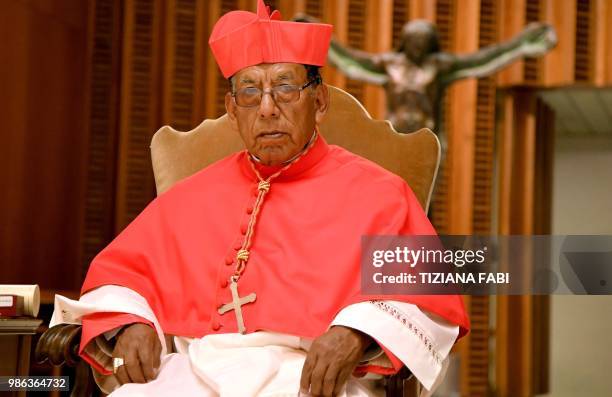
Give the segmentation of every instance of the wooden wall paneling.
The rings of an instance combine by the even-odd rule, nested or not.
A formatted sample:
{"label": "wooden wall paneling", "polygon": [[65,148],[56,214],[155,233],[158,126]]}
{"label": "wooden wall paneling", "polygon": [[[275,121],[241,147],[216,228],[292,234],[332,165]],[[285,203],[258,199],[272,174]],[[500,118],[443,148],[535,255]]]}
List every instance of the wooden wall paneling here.
{"label": "wooden wall paneling", "polygon": [[423,19],[432,22],[436,21],[436,0],[409,0],[409,9],[410,19]]}
{"label": "wooden wall paneling", "polygon": [[[525,27],[527,0],[500,0],[499,5],[500,12],[499,29],[499,40],[508,40],[521,31]],[[497,74],[497,84],[501,86],[506,86],[519,84],[523,84],[524,74],[524,61],[520,60],[511,64]]]}
{"label": "wooden wall paneling", "polygon": [[220,16],[230,11],[237,9],[238,1],[216,0],[211,0],[206,2],[206,13],[207,17],[206,24],[205,67],[204,81],[205,105],[205,118],[216,118],[225,113],[224,101],[223,97],[228,88],[227,80],[222,76],[217,64],[207,43],[213,28]]}
{"label": "wooden wall paneling", "polygon": [[[216,81],[215,105],[215,112],[213,118],[216,118],[226,113],[225,104],[225,95],[229,89],[229,84],[227,79],[223,77],[218,67],[215,62],[214,72],[215,70],[214,80],[210,81]],[[220,17],[228,12],[239,9],[241,4],[236,0],[220,0],[220,11],[217,17],[214,21],[216,22]],[[250,9],[255,13],[255,7]],[[244,5],[246,10],[247,3],[245,3]]]}
{"label": "wooden wall paneling", "polygon": [[[449,90],[450,115],[452,129],[448,130],[450,167],[449,171],[448,194],[452,199],[449,205],[449,232],[453,234],[469,234],[472,230],[472,211],[474,168],[474,155],[476,120],[476,107],[477,81],[473,79],[466,79],[454,84]],[[479,50],[480,1],[476,0],[461,1],[461,7],[457,7],[455,19],[463,22],[455,24],[454,29],[455,43],[454,50],[458,53],[469,53]]]}
{"label": "wooden wall paneling", "polygon": [[435,4],[436,6],[436,13],[435,22],[438,31],[441,49],[444,51],[452,51],[454,48],[454,28],[456,21],[456,9],[457,7],[456,0],[436,0]]}
{"label": "wooden wall paneling", "polygon": [[[236,0],[236,8],[233,10],[245,10],[250,11],[255,13],[257,8],[257,0]],[[274,10],[278,8],[281,0],[272,1],[264,0],[265,4],[271,7],[271,10]]]}
{"label": "wooden wall paneling", "polygon": [[87,171],[83,213],[81,249],[81,278],[85,275],[91,261],[104,246],[110,242],[114,236],[115,218],[114,213],[117,163],[119,92],[121,46],[122,10],[120,0],[90,0],[88,65],[89,73],[88,85],[90,93],[88,125]]}
{"label": "wooden wall paneling", "polygon": [[594,1],[590,0],[576,0],[575,35],[574,62],[574,81],[578,83],[590,83],[593,79],[593,37],[594,19],[592,14]]}
{"label": "wooden wall paneling", "polygon": [[605,75],[604,80],[606,85],[612,85],[612,24],[603,21],[608,21],[612,20],[612,4],[607,3],[603,20],[600,19],[601,22],[606,28],[605,38],[606,42],[605,67],[604,65]]}
{"label": "wooden wall paneling", "polygon": [[[203,83],[204,85],[204,105],[205,118],[214,118],[218,117],[217,90],[218,85],[217,80],[222,77],[208,44],[206,44],[205,49],[206,54],[205,59],[205,71]],[[206,14],[207,18],[206,23],[206,43],[207,43],[214,25],[221,15],[221,6],[222,0],[208,0],[206,3]]]}
{"label": "wooden wall paneling", "polygon": [[532,352],[533,358],[532,371],[533,375],[532,384],[532,394],[545,395],[551,392],[550,386],[551,366],[551,297],[542,295],[533,297],[532,310],[534,320],[532,330],[533,334],[532,341]]}
{"label": "wooden wall paneling", "polygon": [[[534,215],[533,233],[537,235],[549,235],[552,231],[552,198],[555,144],[555,112],[539,98],[536,107],[536,142],[534,188],[534,206],[532,210]],[[534,317],[533,332],[533,393],[538,394],[550,393],[550,296],[543,295],[533,297],[533,313]]]}
{"label": "wooden wall paneling", "polygon": [[78,212],[76,218],[78,226],[77,229],[77,237],[73,244],[77,244],[78,261],[73,264],[71,284],[75,287],[70,289],[75,292],[80,287],[85,276],[86,269],[83,262],[84,252],[84,245],[86,226],[86,207],[87,191],[90,161],[88,148],[92,146],[90,145],[91,129],[91,114],[93,110],[92,101],[92,87],[91,83],[93,73],[92,62],[94,50],[94,44],[93,40],[95,28],[93,23],[95,16],[95,0],[87,0],[86,5],[86,12],[80,16],[84,19],[85,27],[84,31],[85,53],[82,65],[83,73],[83,112],[79,131],[83,136],[81,150],[81,158],[78,178],[80,185],[77,208]]}
{"label": "wooden wall paneling", "polygon": [[[541,84],[543,75],[542,68],[542,58],[527,58],[523,60],[523,83],[533,85]],[[543,12],[544,5],[542,0],[527,0],[525,4],[525,25],[530,23],[544,21]]]}
{"label": "wooden wall paneling", "polygon": [[[525,235],[550,233],[550,182],[552,170],[552,141],[549,135],[553,133],[552,112],[541,110],[542,105],[537,102],[533,90],[516,90],[505,96],[502,134],[500,142],[500,211],[499,230],[502,235],[519,234]],[[496,383],[498,396],[527,396],[548,392],[549,297],[526,296],[497,296],[496,357]],[[527,265],[531,262],[531,254],[527,246],[524,257]]]}
{"label": "wooden wall paneling", "polygon": [[[368,20],[365,26],[365,50],[371,53],[378,53],[391,50],[392,36],[393,0],[368,0],[366,3],[366,13]],[[386,119],[386,106],[385,93],[384,88],[369,84],[364,87],[363,96],[363,103],[365,108],[369,111],[373,118],[382,119]]]}
{"label": "wooden wall paneling", "polygon": [[[475,141],[476,126],[477,84],[476,79],[462,80],[450,87],[448,95],[448,106],[449,126],[446,130],[448,138],[448,152],[447,163],[448,167],[447,192],[447,233],[468,235],[472,233]],[[481,297],[465,297],[464,301],[469,312],[473,331],[457,345],[461,355],[461,377],[460,388],[462,395],[477,396],[486,396],[488,387],[487,349],[488,307],[483,310]],[[454,20],[462,23],[455,23],[451,31],[454,38],[453,51],[459,53],[471,53],[479,49],[480,0],[469,0],[455,6]]]}
{"label": "wooden wall paneling", "polygon": [[194,108],[193,112],[192,125],[197,125],[206,118],[206,113],[207,103],[206,99],[208,82],[206,79],[209,59],[212,55],[209,50],[208,39],[210,35],[209,30],[209,5],[207,0],[196,0],[195,23],[194,75],[193,88]]}
{"label": "wooden wall paneling", "polygon": [[534,186],[534,205],[532,210],[534,214],[534,223],[533,228],[535,234],[544,235],[551,233],[552,207],[550,204],[552,201],[554,155],[555,151],[555,112],[540,99],[538,99],[536,109],[536,144]]}
{"label": "wooden wall paneling", "polygon": [[406,0],[393,0],[392,9],[392,41],[391,46],[395,49],[399,48],[400,42],[401,34],[403,26],[411,19],[411,9],[410,5],[412,5],[414,1]]}
{"label": "wooden wall paneling", "polygon": [[[343,44],[348,44],[348,14],[349,0],[319,0],[316,8],[313,0],[308,0],[306,12],[310,14],[313,12],[318,13],[322,16],[322,20],[333,25],[333,37]],[[337,87],[345,89],[347,80],[345,76],[335,68],[331,66],[327,66],[323,68],[323,76],[324,81]]]}
{"label": "wooden wall paneling", "polygon": [[517,171],[514,175],[515,179],[512,184],[518,188],[512,190],[511,194],[514,199],[514,207],[520,215],[512,217],[511,224],[512,232],[519,234],[529,234],[533,233],[533,216],[532,211],[534,203],[533,192],[534,187],[535,159],[535,106],[536,104],[533,92],[528,91],[520,91],[516,94],[517,108],[517,128],[514,132],[517,136],[515,148],[515,160],[514,165]]}
{"label": "wooden wall paneling", "polygon": [[[476,117],[475,124],[474,165],[473,213],[472,218],[474,234],[492,234],[491,226],[492,216],[492,201],[494,154],[496,97],[496,75],[478,79],[477,88]],[[479,47],[487,46],[498,42],[499,11],[498,4],[495,0],[481,0],[479,35]]]}
{"label": "wooden wall paneling", "polygon": [[[327,21],[325,13],[329,6],[328,2],[334,3],[334,0],[304,0],[304,9],[307,14],[315,17],[319,19]],[[347,0],[340,0],[341,2]]]}
{"label": "wooden wall paneling", "polygon": [[[443,155],[432,199],[431,212],[431,220],[438,233],[443,234],[449,234],[449,218],[448,205],[449,201],[448,188],[449,172],[452,165],[451,157],[453,152],[448,151]],[[446,51],[454,51],[454,27],[457,20],[455,16],[456,3],[455,0],[436,0],[436,18],[435,23],[437,27],[441,50]],[[441,102],[442,110],[440,124],[437,128],[449,137],[452,133],[453,128],[451,115],[453,103],[449,100],[451,94],[447,91]]]}
{"label": "wooden wall paneling", "polygon": [[[333,37],[341,43],[347,44],[348,34],[348,0],[321,0],[315,5],[313,0],[305,1],[305,12],[309,14],[314,11],[321,15],[321,20],[334,26]],[[335,68],[328,63],[322,70],[323,81],[336,87],[346,88],[346,77]]]}
{"label": "wooden wall paneling", "polygon": [[[512,182],[514,178],[513,170],[515,137],[514,132],[517,128],[515,117],[515,98],[508,92],[504,98],[503,127],[500,133],[500,182],[499,231],[501,235],[512,235],[510,221],[512,214]],[[516,380],[510,377],[510,362],[515,353],[515,346],[510,346],[511,331],[508,326],[510,305],[510,297],[504,296],[497,296],[496,308],[497,306],[496,345],[496,394],[501,397],[509,397],[510,384]]]}
{"label": "wooden wall paneling", "polygon": [[124,4],[123,49],[121,75],[121,89],[119,153],[116,203],[116,232],[120,231],[139,214],[155,195],[155,188],[150,159],[149,145],[151,137],[161,124],[160,113],[161,109],[160,64],[162,15],[163,11],[162,2],[150,0],[127,0]]}
{"label": "wooden wall paneling", "polygon": [[[367,16],[366,12],[367,4],[366,6],[367,0],[348,0],[347,44],[351,47],[358,49],[365,50],[366,40],[366,32]],[[355,98],[363,104],[364,102],[364,91],[365,83],[347,78],[345,87],[346,91],[353,95]]]}
{"label": "wooden wall paneling", "polygon": [[174,83],[173,90],[173,109],[172,125],[179,130],[190,130],[199,124],[200,120],[195,117],[195,104],[198,91],[198,87],[195,85],[197,66],[196,62],[198,49],[197,6],[198,0],[177,0],[176,19],[175,27],[176,33],[176,39],[174,48],[175,52],[175,65],[173,79]]}
{"label": "wooden wall paneling", "polygon": [[194,120],[195,100],[197,96],[195,82],[197,42],[196,33],[198,29],[196,21],[197,0],[165,0],[166,9],[164,20],[164,33],[161,37],[164,42],[164,53],[162,57],[164,66],[162,74],[163,81],[162,104],[162,124],[167,124],[179,130],[191,130],[199,121]]}
{"label": "wooden wall paneling", "polygon": [[304,13],[306,5],[306,0],[278,0],[277,3],[278,9],[281,13],[283,19],[288,20],[292,18],[297,13]]}
{"label": "wooden wall paneling", "polygon": [[514,98],[507,90],[502,97],[503,108],[500,118],[500,127],[498,151],[499,163],[498,167],[499,189],[499,212],[498,231],[500,235],[511,235],[510,225],[508,221],[511,217],[512,200],[511,199],[513,172],[513,168],[514,136],[513,132],[516,128],[514,113]]}
{"label": "wooden wall paneling", "polygon": [[[202,119],[211,118],[216,118],[226,113],[224,97],[229,88],[229,83],[223,76],[220,71],[208,44],[208,40],[215,24],[221,16],[228,12],[241,9],[256,12],[256,0],[206,0],[202,3],[198,2],[198,9],[203,9],[206,16],[198,25],[200,29],[205,31],[204,38],[198,47],[201,55],[199,55],[203,65],[202,72],[202,94],[204,107],[196,124]],[[267,1],[266,4],[272,4]]]}
{"label": "wooden wall paneling", "polygon": [[543,20],[549,23],[555,27],[558,37],[558,45],[542,59],[542,70],[543,74],[541,82],[547,86],[555,86],[571,84],[574,82],[575,54],[576,5],[576,0],[568,0],[561,2],[554,0],[540,0],[542,3],[541,15]]}
{"label": "wooden wall paneling", "polygon": [[465,306],[469,314],[471,328],[470,333],[457,344],[454,350],[460,353],[460,383],[459,385],[462,396],[484,397],[489,395],[489,351],[488,347],[489,341],[489,300],[488,296],[469,296],[467,295],[463,297]]}
{"label": "wooden wall paneling", "polygon": [[0,33],[4,38],[0,55],[0,85],[3,93],[0,97],[0,114],[2,118],[3,128],[1,136],[2,140],[0,147],[0,165],[6,173],[3,179],[3,187],[0,191],[0,260],[0,276],[3,282],[18,282],[23,279],[20,273],[25,247],[20,242],[25,235],[24,224],[26,209],[24,205],[23,190],[28,182],[25,164],[27,150],[26,143],[27,106],[28,100],[29,49],[28,42],[31,38],[30,27],[30,10],[20,2],[9,2],[0,14]]}
{"label": "wooden wall paneling", "polygon": [[164,14],[162,32],[161,36],[163,52],[161,57],[162,63],[161,77],[162,77],[160,97],[162,102],[161,111],[161,125],[172,125],[173,116],[174,84],[174,78],[176,66],[175,55],[176,57],[177,33],[176,29],[177,23],[177,4],[179,0],[163,0]]}
{"label": "wooden wall paneling", "polygon": [[[495,76],[478,79],[476,90],[476,103],[474,111],[473,168],[473,174],[471,208],[472,213],[471,222],[471,232],[480,235],[487,235],[491,233],[494,150],[495,112],[496,93]],[[489,367],[490,363],[489,354],[490,330],[490,298],[485,296],[466,297],[465,302],[470,314],[472,328],[469,336],[465,344],[461,345],[462,359],[462,390],[465,395],[476,396],[486,396],[489,392]],[[481,0],[480,4],[479,15],[478,47],[483,47],[498,42],[498,27],[499,13],[497,1],[492,0]]]}
{"label": "wooden wall paneling", "polygon": [[[258,0],[233,0],[236,7],[226,12],[232,11],[241,10],[245,10],[251,12],[256,13],[257,8]],[[283,10],[279,7],[291,8],[295,5],[288,0],[264,0],[264,4],[269,7],[270,11],[279,10],[282,14]],[[282,16],[283,19],[289,19],[289,17],[283,13]],[[222,9],[228,9],[227,3]],[[222,16],[225,12],[223,12],[219,15]]]}
{"label": "wooden wall paneling", "polygon": [[1,90],[0,109],[3,125],[0,149],[0,165],[5,171],[0,199],[0,241],[0,279],[5,283],[28,283],[37,282],[45,289],[78,289],[82,213],[82,199],[85,186],[85,167],[87,148],[86,116],[88,112],[86,83],[88,2],[68,0],[59,4],[55,2],[14,1],[3,4],[0,20],[0,31],[3,36],[0,63],[0,84]]}
{"label": "wooden wall paneling", "polygon": [[[500,123],[500,135],[498,148],[498,169],[497,176],[499,180],[499,197],[498,231],[500,235],[511,235],[509,220],[512,215],[511,207],[512,203],[511,193],[512,187],[513,171],[514,133],[515,128],[514,109],[514,97],[507,93],[502,100],[503,111]],[[495,380],[496,394],[500,397],[508,397],[509,381],[507,367],[512,350],[509,345],[509,330],[507,326],[509,307],[508,297],[496,296],[496,303],[495,355]]]}
{"label": "wooden wall paneling", "polygon": [[612,20],[612,3],[608,0],[593,0],[592,8],[592,17],[591,17],[593,37],[593,81],[596,86],[603,86],[612,84],[612,24],[608,21]]}
{"label": "wooden wall paneling", "polygon": [[26,171],[22,202],[24,210],[22,221],[24,226],[19,243],[24,248],[22,261],[15,263],[20,269],[22,282],[39,282],[43,288],[77,290],[80,283],[80,244],[87,155],[87,116],[88,112],[87,63],[87,28],[88,2],[72,0],[57,4],[29,3],[31,19],[27,22],[30,32],[28,47],[29,52],[27,81],[21,81],[21,89],[27,89],[29,97],[26,106],[27,117],[25,125],[15,131],[25,134],[25,157],[21,159]]}
{"label": "wooden wall paneling", "polygon": [[[512,193],[514,214],[511,221],[512,234],[528,235],[533,234],[534,216],[533,212],[534,204],[535,159],[536,146],[535,113],[536,101],[534,93],[529,91],[517,93],[517,129],[514,133],[518,135],[514,147],[514,165],[516,169],[514,176]],[[510,372],[510,396],[532,396],[533,390],[533,295],[509,296],[510,321],[509,344],[513,351],[507,368]]]}

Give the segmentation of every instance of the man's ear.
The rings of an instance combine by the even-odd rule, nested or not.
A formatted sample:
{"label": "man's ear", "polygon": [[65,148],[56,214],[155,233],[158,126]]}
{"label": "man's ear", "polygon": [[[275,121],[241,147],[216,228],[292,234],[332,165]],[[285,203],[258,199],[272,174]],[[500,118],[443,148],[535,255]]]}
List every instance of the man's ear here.
{"label": "man's ear", "polygon": [[326,113],[329,107],[330,98],[329,97],[329,93],[327,85],[321,83],[316,87],[315,106],[316,112],[315,116],[315,120],[317,125],[321,124]]}
{"label": "man's ear", "polygon": [[238,128],[237,123],[237,119],[235,114],[236,110],[236,105],[234,101],[230,92],[227,92],[225,96],[225,102],[226,112],[227,112],[230,124],[233,128],[237,130]]}

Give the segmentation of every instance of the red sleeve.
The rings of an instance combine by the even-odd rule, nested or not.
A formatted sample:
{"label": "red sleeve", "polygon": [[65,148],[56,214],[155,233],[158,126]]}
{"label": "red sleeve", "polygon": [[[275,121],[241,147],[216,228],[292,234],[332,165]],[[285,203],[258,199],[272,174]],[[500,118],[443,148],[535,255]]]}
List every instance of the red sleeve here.
{"label": "red sleeve", "polygon": [[389,359],[393,367],[386,367],[375,365],[367,365],[359,366],[355,369],[354,374],[358,376],[362,376],[369,372],[382,375],[393,375],[397,373],[405,365],[395,355],[377,340],[376,342],[380,347]]}
{"label": "red sleeve", "polygon": [[152,323],[141,317],[132,314],[112,312],[99,312],[84,316],[82,320],[82,332],[79,350],[79,355],[96,370],[103,375],[110,375],[111,371],[105,369],[96,361],[86,353],[84,351],[85,347],[96,337],[106,332],[121,326],[134,323],[145,323],[152,327]]}

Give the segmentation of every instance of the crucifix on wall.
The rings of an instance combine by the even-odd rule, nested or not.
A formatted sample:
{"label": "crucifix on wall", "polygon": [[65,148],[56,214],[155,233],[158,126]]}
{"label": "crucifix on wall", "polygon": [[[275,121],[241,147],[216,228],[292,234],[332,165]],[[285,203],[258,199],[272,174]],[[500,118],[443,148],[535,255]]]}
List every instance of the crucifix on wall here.
{"label": "crucifix on wall", "polygon": [[[328,54],[328,61],[349,78],[381,86],[385,89],[386,96],[387,118],[397,131],[404,133],[412,132],[424,127],[432,130],[438,134],[444,151],[446,147],[446,141],[441,123],[441,115],[442,101],[446,88],[456,81],[467,78],[480,78],[493,74],[513,62],[524,57],[537,57],[543,55],[556,45],[557,40],[555,31],[552,26],[540,23],[529,24],[523,31],[510,40],[488,46],[469,54],[457,54],[441,51],[437,30],[434,24],[424,20],[413,20],[405,24],[402,29],[399,46],[392,51],[380,53],[370,53],[345,46],[333,38]],[[316,22],[318,19],[300,13],[294,20],[304,22]]]}

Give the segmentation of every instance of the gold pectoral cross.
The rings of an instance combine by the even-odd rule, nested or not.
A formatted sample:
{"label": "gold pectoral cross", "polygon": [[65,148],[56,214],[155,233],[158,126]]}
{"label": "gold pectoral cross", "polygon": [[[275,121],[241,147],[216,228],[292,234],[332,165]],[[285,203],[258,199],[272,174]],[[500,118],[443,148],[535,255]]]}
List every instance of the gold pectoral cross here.
{"label": "gold pectoral cross", "polygon": [[237,282],[232,279],[230,284],[230,288],[232,297],[232,302],[222,305],[218,310],[219,314],[223,314],[231,310],[235,311],[236,318],[238,327],[238,331],[242,334],[244,334],[246,330],[243,319],[241,307],[246,304],[254,302],[256,299],[256,294],[252,293],[244,297],[239,297],[237,286]]}

